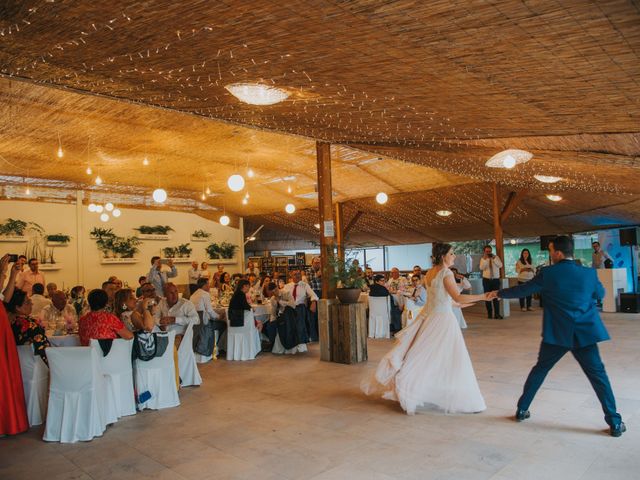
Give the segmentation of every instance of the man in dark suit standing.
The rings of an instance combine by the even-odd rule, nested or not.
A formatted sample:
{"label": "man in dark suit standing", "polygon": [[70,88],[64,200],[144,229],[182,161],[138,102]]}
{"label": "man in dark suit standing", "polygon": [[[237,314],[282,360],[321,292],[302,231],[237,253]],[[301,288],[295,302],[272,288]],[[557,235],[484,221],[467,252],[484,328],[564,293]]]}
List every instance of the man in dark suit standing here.
{"label": "man in dark suit standing", "polygon": [[544,299],[543,330],[538,360],[527,378],[522,395],[519,399],[515,416],[516,421],[522,421],[530,417],[529,406],[549,371],[567,352],[571,352],[588,378],[598,397],[605,415],[605,420],[609,426],[611,436],[618,437],[627,430],[617,410],[614,395],[596,343],[610,339],[596,307],[596,299],[604,297],[604,289],[597,277],[595,270],[577,265],[573,258],[574,242],[569,236],[557,236],[548,246],[553,265],[542,269],[531,281],[518,286],[493,292],[492,295],[501,298],[522,298],[541,291]]}

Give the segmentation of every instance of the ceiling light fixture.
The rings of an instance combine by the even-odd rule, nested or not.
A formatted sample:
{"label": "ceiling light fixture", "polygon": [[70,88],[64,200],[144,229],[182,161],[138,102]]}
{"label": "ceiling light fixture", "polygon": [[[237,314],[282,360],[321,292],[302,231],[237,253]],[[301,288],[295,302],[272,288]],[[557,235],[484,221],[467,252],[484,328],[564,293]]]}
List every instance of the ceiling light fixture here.
{"label": "ceiling light fixture", "polygon": [[554,176],[540,175],[537,174],[533,177],[537,180],[543,183],[547,183],[549,184],[556,183],[564,179],[561,177]]}
{"label": "ceiling light fixture", "polygon": [[96,210],[97,206],[93,203],[90,203],[88,206],[88,211],[93,213],[97,211]]}
{"label": "ceiling light fixture", "polygon": [[92,173],[92,169],[89,165],[86,170],[86,174],[88,175],[92,175],[93,171]]}
{"label": "ceiling light fixture", "polygon": [[158,188],[153,191],[152,196],[153,200],[157,203],[164,203],[167,199],[168,196],[166,191],[162,188]]}
{"label": "ceiling light fixture", "polygon": [[255,174],[254,170],[250,168],[249,168],[247,172],[247,176],[250,178],[254,178]]}
{"label": "ceiling light fixture", "polygon": [[109,219],[109,215],[106,213],[102,213],[100,216],[100,220],[103,222],[107,222]]}
{"label": "ceiling light fixture", "polygon": [[552,194],[548,194],[547,193],[546,198],[554,202],[558,202],[562,200],[563,199],[560,195]]}
{"label": "ceiling light fixture", "polygon": [[145,156],[142,162],[143,166],[147,166],[149,165],[149,161],[147,157]]}
{"label": "ceiling light fixture", "polygon": [[272,105],[284,101],[290,96],[289,92],[283,89],[271,86],[255,83],[233,83],[225,86],[225,89],[242,102],[253,105]]}
{"label": "ceiling light fixture", "polygon": [[119,210],[121,209],[115,208],[112,213],[112,216],[116,218],[120,217],[121,215],[121,211]]}
{"label": "ceiling light fixture", "polygon": [[242,203],[243,205],[247,205],[248,204],[248,200],[246,197],[242,199]]}
{"label": "ceiling light fixture", "polygon": [[95,179],[95,184],[97,185],[101,185],[103,182],[102,178],[98,175]]}
{"label": "ceiling light fixture", "polygon": [[443,217],[447,217],[453,214],[452,213],[452,212],[448,210],[439,210],[435,212],[437,213],[436,214]]}
{"label": "ceiling light fixture", "polygon": [[388,199],[388,195],[387,194],[383,192],[379,192],[376,196],[375,198],[377,203],[382,204],[380,205],[387,203]]}
{"label": "ceiling light fixture", "polygon": [[101,205],[96,205],[95,208],[95,212],[99,213],[103,213],[104,209],[105,208]]}
{"label": "ceiling light fixture", "polygon": [[63,158],[64,154],[63,150],[62,149],[60,136],[58,133],[59,146],[57,152],[57,153],[58,158]]}
{"label": "ceiling light fixture", "polygon": [[237,174],[232,174],[228,179],[227,184],[230,190],[236,192],[240,191],[244,188],[245,184],[245,180],[244,179],[241,175]]}
{"label": "ceiling light fixture", "polygon": [[295,204],[289,203],[285,206],[285,211],[289,214],[293,214],[296,210]]}
{"label": "ceiling light fixture", "polygon": [[220,217],[219,222],[220,224],[224,226],[225,226],[229,225],[230,221],[230,218],[225,214],[224,214]]}
{"label": "ceiling light fixture", "polygon": [[109,202],[105,204],[105,210],[109,212],[113,211],[114,207],[114,205],[110,202]]}
{"label": "ceiling light fixture", "polygon": [[532,153],[523,150],[513,149],[509,149],[492,156],[484,165],[491,168],[504,168],[511,169],[515,167],[516,165],[528,162],[533,157]]}
{"label": "ceiling light fixture", "polygon": [[320,224],[316,223],[315,225],[314,223],[314,227],[319,230],[320,228]]}

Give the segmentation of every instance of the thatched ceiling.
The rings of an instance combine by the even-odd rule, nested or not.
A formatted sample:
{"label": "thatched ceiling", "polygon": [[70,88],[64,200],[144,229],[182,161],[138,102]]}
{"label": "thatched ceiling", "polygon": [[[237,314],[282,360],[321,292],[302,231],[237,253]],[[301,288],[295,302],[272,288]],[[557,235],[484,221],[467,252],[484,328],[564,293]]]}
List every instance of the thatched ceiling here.
{"label": "thatched ceiling", "polygon": [[[313,208],[314,200],[289,196],[285,182],[271,182],[295,174],[294,194],[311,194],[314,187],[314,138],[344,145],[334,148],[334,191],[348,212],[366,210],[351,231],[353,242],[420,241],[431,238],[466,238],[491,236],[488,181],[498,181],[506,192],[525,188],[531,192],[508,226],[515,236],[640,222],[637,175],[640,162],[640,9],[632,2],[536,2],[294,1],[174,2],[169,0],[89,2],[23,0],[0,4],[0,73],[28,83],[1,81],[3,130],[0,153],[22,172],[0,161],[0,173],[51,177],[82,182],[87,161],[99,167],[106,181],[152,188],[159,180],[139,165],[144,154],[160,165],[162,185],[199,194],[206,183],[215,192],[223,192],[226,176],[249,161],[262,180],[250,182],[250,205],[240,205],[242,194],[208,198],[208,203],[290,231],[303,224],[301,235],[313,235],[314,210],[281,219],[282,206],[293,197],[299,208]],[[292,97],[280,104],[262,108],[239,103],[223,86],[238,81],[259,81],[291,89]],[[484,168],[485,160],[504,148],[523,148],[534,153],[534,160],[509,172]],[[555,174],[567,179],[551,189],[565,199],[553,205],[542,196],[551,190],[532,179],[533,173]],[[369,200],[380,189],[392,194],[390,203],[381,209]],[[61,161],[51,157],[59,132],[68,155]],[[443,204],[456,213],[447,219],[434,216],[432,205]],[[44,85],[93,94],[84,97]],[[114,103],[101,96],[134,103]],[[142,108],[138,104],[157,106],[163,110]]]}

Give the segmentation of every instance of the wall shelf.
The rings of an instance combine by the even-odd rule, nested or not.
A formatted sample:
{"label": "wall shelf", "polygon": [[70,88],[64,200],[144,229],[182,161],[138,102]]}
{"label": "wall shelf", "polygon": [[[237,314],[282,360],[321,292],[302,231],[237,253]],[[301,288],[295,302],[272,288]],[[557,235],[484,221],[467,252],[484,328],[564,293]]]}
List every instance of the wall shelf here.
{"label": "wall shelf", "polygon": [[101,264],[131,264],[138,263],[140,259],[134,258],[102,258],[101,260]]}
{"label": "wall shelf", "polygon": [[139,234],[139,233],[135,235],[138,239],[143,240],[155,240],[166,241],[170,240],[170,236],[167,234]]}
{"label": "wall shelf", "polygon": [[209,238],[197,237],[191,236],[190,239],[193,242],[207,242],[211,239]]}
{"label": "wall shelf", "polygon": [[231,264],[235,264],[239,262],[237,258],[232,258],[234,259],[208,259],[207,262],[208,263],[212,265],[219,264],[227,265]]}
{"label": "wall shelf", "polygon": [[19,236],[4,235],[0,236],[0,242],[10,242],[15,243],[20,242],[24,243],[28,240],[26,236]]}
{"label": "wall shelf", "polygon": [[51,241],[47,241],[47,246],[68,246],[70,242],[63,242]]}
{"label": "wall shelf", "polygon": [[63,265],[58,263],[52,264],[49,263],[45,264],[40,263],[38,268],[42,271],[55,271],[60,270],[64,267],[61,266]]}
{"label": "wall shelf", "polygon": [[188,257],[176,257],[174,258],[163,258],[160,260],[169,260],[169,259],[173,260],[174,265],[175,264],[180,263],[190,263],[194,260]]}

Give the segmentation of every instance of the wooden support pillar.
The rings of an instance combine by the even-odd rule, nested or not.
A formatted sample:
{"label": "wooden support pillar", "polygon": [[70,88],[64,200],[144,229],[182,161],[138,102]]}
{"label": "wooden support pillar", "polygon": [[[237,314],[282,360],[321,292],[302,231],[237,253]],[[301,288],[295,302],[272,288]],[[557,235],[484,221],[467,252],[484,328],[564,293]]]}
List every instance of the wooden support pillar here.
{"label": "wooden support pillar", "polygon": [[326,142],[316,142],[317,156],[317,172],[318,194],[318,202],[320,221],[320,245],[322,264],[322,299],[335,299],[335,290],[329,281],[333,275],[333,269],[328,260],[334,255],[334,251],[335,241],[334,236],[324,236],[328,227],[332,227],[335,232],[335,225],[333,216],[332,197],[331,160],[330,144]]}
{"label": "wooden support pillar", "polygon": [[[497,183],[493,183],[493,216],[494,236],[496,244],[496,254],[504,264],[505,259],[504,256],[504,242],[501,218],[501,201],[499,187]],[[504,266],[500,270],[500,277],[504,279]]]}
{"label": "wooden support pillar", "polygon": [[335,228],[336,238],[337,258],[345,261],[345,235],[344,222],[343,207],[343,203],[337,202],[335,205]]}

